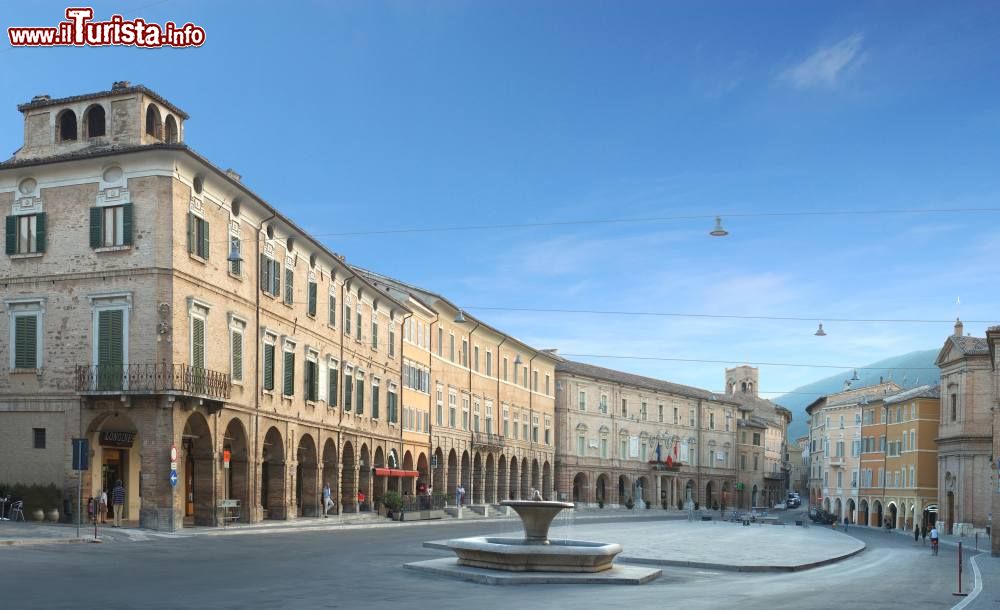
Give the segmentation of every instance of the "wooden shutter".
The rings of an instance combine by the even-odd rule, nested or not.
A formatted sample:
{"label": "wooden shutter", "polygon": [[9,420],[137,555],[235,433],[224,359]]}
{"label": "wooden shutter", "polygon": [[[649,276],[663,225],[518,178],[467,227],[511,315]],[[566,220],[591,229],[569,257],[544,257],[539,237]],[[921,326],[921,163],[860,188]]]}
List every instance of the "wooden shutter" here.
{"label": "wooden shutter", "polygon": [[329,406],[337,406],[338,402],[338,391],[339,369],[334,368],[330,368],[328,372],[329,376],[329,389],[328,402]]}
{"label": "wooden shutter", "polygon": [[264,344],[264,379],[263,381],[265,390],[273,391],[274,387],[274,345],[268,344]]}
{"label": "wooden shutter", "polygon": [[291,305],[294,301],[294,270],[285,268],[285,278],[286,286],[285,284],[284,303]]}
{"label": "wooden shutter", "polygon": [[102,246],[103,224],[103,208],[95,207],[90,209],[90,244],[91,248],[98,248]]}
{"label": "wooden shutter", "polygon": [[200,318],[192,318],[192,366],[201,369],[205,369],[205,321]]}
{"label": "wooden shutter", "polygon": [[47,219],[46,213],[40,213],[36,215],[36,252],[42,253],[46,251]]}
{"label": "wooden shutter", "polygon": [[371,418],[376,419],[379,417],[379,393],[380,387],[373,384],[372,388],[371,403]]}
{"label": "wooden shutter", "polygon": [[311,401],[316,401],[318,392],[317,383],[317,363],[312,361],[307,360],[304,372],[305,399]]}
{"label": "wooden shutter", "polygon": [[355,412],[359,415],[364,413],[364,379],[359,377],[356,380],[356,407]]}
{"label": "wooden shutter", "polygon": [[189,254],[195,254],[195,217],[193,213],[189,212],[188,215],[188,238],[187,245]]}
{"label": "wooden shutter", "polygon": [[242,373],[243,369],[243,337],[241,333],[237,332],[232,332],[231,342],[232,356],[232,381],[242,381],[243,377]]}
{"label": "wooden shutter", "polygon": [[260,289],[265,292],[269,292],[270,286],[270,272],[271,268],[269,259],[262,253],[260,256]]}
{"label": "wooden shutter", "polygon": [[209,259],[210,251],[210,226],[207,220],[199,219],[199,223],[201,230],[201,238],[199,251],[199,255],[206,260]]}
{"label": "wooden shutter", "polygon": [[294,352],[284,352],[283,371],[283,395],[290,396],[294,395]]}
{"label": "wooden shutter", "polygon": [[5,252],[9,255],[15,254],[17,250],[17,216],[7,216],[5,226]]}
{"label": "wooden shutter", "polygon": [[15,369],[35,369],[37,365],[37,315],[25,315],[15,317]]}
{"label": "wooden shutter", "polygon": [[314,316],[316,315],[317,303],[317,284],[314,282],[310,282],[308,285],[308,311],[309,315]]}
{"label": "wooden shutter", "polygon": [[281,277],[281,267],[280,262],[276,260],[271,260],[271,294],[276,297],[280,295]]}
{"label": "wooden shutter", "polygon": [[98,319],[98,383],[99,389],[106,390],[122,389],[123,378],[124,342],[123,327],[124,313],[122,309],[100,311]]}
{"label": "wooden shutter", "polygon": [[123,245],[133,245],[133,204],[127,204],[123,206]]}

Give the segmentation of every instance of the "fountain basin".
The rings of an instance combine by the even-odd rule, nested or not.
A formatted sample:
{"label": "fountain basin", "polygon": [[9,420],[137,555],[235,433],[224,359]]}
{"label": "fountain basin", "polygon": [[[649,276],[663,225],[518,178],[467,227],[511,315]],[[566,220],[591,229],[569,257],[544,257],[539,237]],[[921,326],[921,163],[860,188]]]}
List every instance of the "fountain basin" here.
{"label": "fountain basin", "polygon": [[547,540],[546,544],[529,543],[522,539],[494,537],[472,537],[447,541],[447,546],[457,555],[459,564],[468,566],[516,572],[600,572],[611,568],[613,560],[623,549],[620,544],[569,540]]}
{"label": "fountain basin", "polygon": [[518,514],[521,519],[525,534],[523,543],[530,544],[545,545],[549,544],[548,533],[551,523],[557,514],[565,509],[575,507],[574,503],[538,500],[507,500],[500,505],[512,507]]}

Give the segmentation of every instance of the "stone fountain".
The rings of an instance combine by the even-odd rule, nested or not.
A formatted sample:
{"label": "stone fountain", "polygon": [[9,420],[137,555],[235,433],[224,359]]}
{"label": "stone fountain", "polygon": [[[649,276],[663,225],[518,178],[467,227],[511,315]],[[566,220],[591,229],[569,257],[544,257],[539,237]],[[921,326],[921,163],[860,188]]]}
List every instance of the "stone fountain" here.
{"label": "stone fountain", "polygon": [[521,519],[524,530],[524,538],[476,537],[449,540],[446,545],[457,554],[459,565],[518,572],[576,572],[585,573],[600,572],[611,568],[614,558],[623,550],[620,544],[569,540],[549,540],[548,534],[552,521],[561,510],[575,507],[572,503],[542,500],[538,493],[535,500],[506,500],[500,504],[515,509]]}

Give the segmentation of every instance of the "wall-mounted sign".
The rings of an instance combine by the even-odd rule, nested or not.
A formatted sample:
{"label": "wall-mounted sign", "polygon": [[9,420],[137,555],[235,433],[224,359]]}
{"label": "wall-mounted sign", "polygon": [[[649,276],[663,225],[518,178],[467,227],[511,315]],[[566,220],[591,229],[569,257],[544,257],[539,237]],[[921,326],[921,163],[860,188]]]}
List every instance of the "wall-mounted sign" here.
{"label": "wall-mounted sign", "polygon": [[101,431],[99,441],[102,446],[114,447],[131,448],[133,444],[135,432],[109,431]]}

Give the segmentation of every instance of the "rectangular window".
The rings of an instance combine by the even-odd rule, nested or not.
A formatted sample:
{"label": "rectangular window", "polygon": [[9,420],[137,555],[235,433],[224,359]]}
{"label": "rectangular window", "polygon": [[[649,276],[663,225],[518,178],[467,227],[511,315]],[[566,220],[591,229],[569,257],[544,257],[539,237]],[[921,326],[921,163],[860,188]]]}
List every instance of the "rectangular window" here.
{"label": "rectangular window", "polygon": [[396,385],[390,384],[387,396],[387,415],[389,423],[396,423],[398,420],[398,411],[397,402]]}
{"label": "rectangular window", "polygon": [[[209,224],[205,219],[195,215],[194,213],[188,212],[188,253],[206,260],[209,259],[210,246],[209,228]],[[102,208],[105,210],[104,223],[104,235],[103,239],[105,244],[110,240],[118,241],[118,236],[117,231],[113,236],[108,225],[109,212],[115,208]],[[113,245],[121,245],[118,242]]]}
{"label": "rectangular window", "polygon": [[364,374],[361,372],[356,372],[355,379],[356,386],[355,399],[355,411],[357,415],[364,415]]}
{"label": "rectangular window", "polygon": [[545,378],[545,383],[544,390],[546,395],[551,395],[550,388],[550,375],[546,373]]}
{"label": "rectangular window", "polygon": [[536,443],[539,442],[539,423],[537,415],[532,415],[532,420],[531,422],[532,426],[531,430],[532,436],[532,441]]}
{"label": "rectangular window", "polygon": [[468,342],[464,337],[462,340],[460,356],[460,362],[461,366],[466,367],[468,366]]}
{"label": "rectangular window", "polygon": [[307,314],[312,317],[315,317],[317,312],[317,284],[313,281],[308,281],[307,308]]}
{"label": "rectangular window", "polygon": [[761,442],[761,437],[760,433],[753,433],[752,442],[752,444],[756,446],[760,446]]}
{"label": "rectangular window", "polygon": [[[130,203],[122,206],[100,207],[90,208],[90,247],[96,248],[132,245],[133,221],[133,207]],[[194,253],[191,248],[190,235],[189,236],[189,252]]]}
{"label": "rectangular window", "polygon": [[388,333],[388,353],[390,358],[395,357],[395,333],[394,327],[391,321]]}
{"label": "rectangular window", "polygon": [[443,329],[439,327],[437,335],[437,354],[440,358],[443,354]]}
{"label": "rectangular window", "polygon": [[584,411],[586,410],[586,392],[582,390],[579,393],[579,410]]}
{"label": "rectangular window", "polygon": [[290,397],[294,395],[294,379],[295,357],[294,353],[286,350],[283,354],[283,388],[282,392],[284,396]]}
{"label": "rectangular window", "polygon": [[607,414],[608,410],[608,398],[607,394],[601,394],[599,407],[601,414]]}
{"label": "rectangular window", "polygon": [[539,375],[537,370],[532,372],[532,391],[538,392],[539,384]]}
{"label": "rectangular window", "polygon": [[318,401],[319,389],[319,374],[318,364],[316,360],[307,359],[304,374],[304,378],[305,400],[313,402]]}
{"label": "rectangular window", "polygon": [[622,398],[621,403],[621,416],[623,417],[627,417],[628,415],[627,399],[626,398]]}
{"label": "rectangular window", "polygon": [[579,435],[577,441],[577,456],[585,456],[585,444],[586,440],[584,435]]}
{"label": "rectangular window", "polygon": [[473,432],[480,432],[480,405],[478,401],[475,401],[473,409]]}
{"label": "rectangular window", "polygon": [[351,333],[351,323],[352,319],[351,314],[351,307],[349,303],[345,303],[344,326],[344,332],[348,337]]}
{"label": "rectangular window", "polygon": [[333,327],[337,326],[336,325],[336,319],[337,303],[335,294],[330,294],[328,298],[328,324]]}
{"label": "rectangular window", "polygon": [[353,377],[351,367],[345,367],[344,378],[344,399],[343,408],[345,412],[351,412],[353,405]]}
{"label": "rectangular window", "polygon": [[627,446],[628,446],[628,442],[626,438],[620,438],[619,457],[621,459],[627,459],[628,455]]}
{"label": "rectangular window", "polygon": [[231,332],[231,375],[233,381],[240,382],[243,380],[243,331],[233,330]]}
{"label": "rectangular window", "polygon": [[473,370],[477,372],[479,371],[480,349],[478,345],[473,347]]}
{"label": "rectangular window", "polygon": [[662,404],[658,406],[658,422],[663,423],[664,419],[664,408]]}
{"label": "rectangular window", "polygon": [[463,396],[462,403],[462,430],[469,430],[469,400],[467,396]]}
{"label": "rectangular window", "polygon": [[673,424],[676,424],[675,425],[679,423],[679,418],[678,407],[673,407]]}
{"label": "rectangular window", "polygon": [[261,253],[260,260],[260,283],[262,291],[272,296],[277,297],[280,292],[280,274],[281,268],[279,262]]}
{"label": "rectangular window", "polygon": [[645,401],[641,402],[640,412],[640,416],[642,421],[646,421],[647,419],[647,404]]}
{"label": "rectangular window", "polygon": [[362,313],[359,306],[356,311],[355,317],[356,317],[355,333],[355,337],[359,342],[362,338]]}
{"label": "rectangular window", "polygon": [[493,405],[488,403],[487,402],[486,408],[485,431],[489,433],[494,433],[493,420]]}
{"label": "rectangular window", "polygon": [[33,448],[38,449],[46,449],[46,428],[33,428]]}
{"label": "rectangular window", "polygon": [[330,363],[328,370],[328,405],[335,408],[338,404],[339,392],[339,372],[336,363]]}
{"label": "rectangular window", "polygon": [[36,369],[41,368],[41,354],[38,348],[40,314],[35,312],[30,314],[16,314],[13,318],[13,369]]}
{"label": "rectangular window", "polygon": [[485,355],[485,374],[488,376],[492,376],[492,351],[487,351]]}
{"label": "rectangular window", "polygon": [[457,417],[457,396],[455,393],[449,392],[448,402],[449,404],[449,425],[452,429],[456,427]]}
{"label": "rectangular window", "polygon": [[953,422],[957,420],[957,395],[953,393],[950,396],[950,417]]}
{"label": "rectangular window", "polygon": [[504,406],[502,411],[503,431],[503,436],[505,437],[509,436],[509,407]]}
{"label": "rectangular window", "polygon": [[[240,256],[242,249],[242,243],[240,237],[237,235],[230,234],[230,253],[234,252]],[[242,260],[230,260],[229,263],[230,268],[229,269],[231,274],[238,276],[242,276]]]}
{"label": "rectangular window", "polygon": [[608,458],[608,439],[602,437],[600,441],[600,449],[602,458]]}
{"label": "rectangular window", "polygon": [[203,380],[203,371],[205,367],[205,319],[194,316],[191,320],[191,339],[192,343],[191,352],[191,364],[193,368],[202,371],[202,382]]}
{"label": "rectangular window", "polygon": [[504,381],[508,381],[508,359],[504,356],[502,363],[502,377]]}
{"label": "rectangular window", "polygon": [[40,253],[45,251],[46,215],[43,213],[30,215],[8,216],[6,220],[6,253],[11,255],[18,254]]}
{"label": "rectangular window", "polygon": [[373,312],[373,318],[371,324],[371,346],[373,350],[378,350],[378,335],[379,337],[378,328],[378,324],[374,317],[375,315]]}
{"label": "rectangular window", "polygon": [[284,273],[285,277],[284,300],[285,305],[294,305],[294,270],[286,267]]}
{"label": "rectangular window", "polygon": [[380,395],[379,397],[380,380],[377,378],[373,378],[372,383],[371,408],[371,419],[378,419],[380,407],[379,401]]}
{"label": "rectangular window", "polygon": [[714,412],[710,412],[709,415],[710,416],[709,421],[709,429],[714,431],[715,427],[715,421]]}
{"label": "rectangular window", "polygon": [[275,345],[270,343],[265,343],[263,347],[263,389],[267,391],[273,391],[275,386],[274,370],[275,358]]}
{"label": "rectangular window", "polygon": [[455,338],[453,334],[449,334],[449,360],[453,362],[455,361]]}

